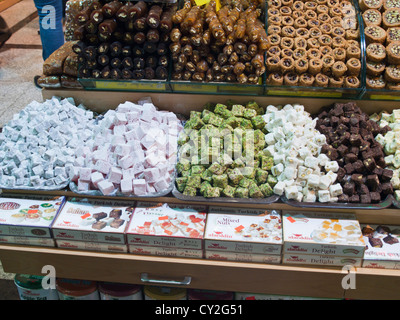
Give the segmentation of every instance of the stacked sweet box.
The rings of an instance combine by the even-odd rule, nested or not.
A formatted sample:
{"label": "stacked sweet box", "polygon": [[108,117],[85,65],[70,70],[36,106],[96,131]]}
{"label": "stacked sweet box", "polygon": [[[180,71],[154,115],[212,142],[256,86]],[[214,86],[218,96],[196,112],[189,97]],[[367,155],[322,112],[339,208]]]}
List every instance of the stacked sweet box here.
{"label": "stacked sweet box", "polygon": [[39,197],[32,196],[29,198],[16,196],[10,197],[4,197],[0,198],[0,243],[8,243],[50,247],[55,246],[51,231],[51,225],[65,202],[65,197]]}
{"label": "stacked sweet box", "polygon": [[261,209],[249,209],[222,207],[210,207],[207,220],[205,235],[205,255],[206,259],[237,261],[266,263],[277,264],[281,263],[282,237],[282,232],[281,215],[279,211],[268,211]]}
{"label": "stacked sweet box", "polygon": [[127,246],[124,232],[132,213],[134,209],[134,202],[130,201],[116,201],[76,198],[72,198],[67,201],[52,227],[54,238],[58,247],[62,248],[110,252],[127,252]]}
{"label": "stacked sweet box", "polygon": [[135,254],[181,257],[192,258],[203,258],[203,240],[207,208],[206,206],[184,205],[149,202],[138,202],[129,225],[126,231],[129,252]]}
{"label": "stacked sweet box", "polygon": [[283,227],[283,256],[282,263],[333,266],[343,266],[348,265],[356,267],[360,267],[362,263],[365,247],[360,225],[354,215],[346,213],[318,212],[283,211],[282,215]]}
{"label": "stacked sweet box", "polygon": [[368,268],[391,269],[400,269],[400,245],[399,241],[400,233],[400,226],[376,225],[366,225],[362,224],[362,232],[366,246],[363,262],[362,266]]}

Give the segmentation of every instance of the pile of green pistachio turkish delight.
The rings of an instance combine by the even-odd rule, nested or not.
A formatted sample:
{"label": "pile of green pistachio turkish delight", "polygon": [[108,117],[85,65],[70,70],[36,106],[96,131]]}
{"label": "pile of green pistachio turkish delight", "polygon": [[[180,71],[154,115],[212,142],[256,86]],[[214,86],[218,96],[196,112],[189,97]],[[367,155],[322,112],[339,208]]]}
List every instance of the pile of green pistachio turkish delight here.
{"label": "pile of green pistachio turkish delight", "polygon": [[190,196],[242,198],[265,198],[273,195],[273,188],[277,181],[270,171],[273,164],[273,158],[264,154],[265,142],[265,122],[262,116],[266,111],[255,102],[250,102],[245,105],[230,103],[225,104],[209,104],[205,106],[202,112],[192,111],[178,139],[179,151],[179,157],[177,168],[176,188],[185,195]]}

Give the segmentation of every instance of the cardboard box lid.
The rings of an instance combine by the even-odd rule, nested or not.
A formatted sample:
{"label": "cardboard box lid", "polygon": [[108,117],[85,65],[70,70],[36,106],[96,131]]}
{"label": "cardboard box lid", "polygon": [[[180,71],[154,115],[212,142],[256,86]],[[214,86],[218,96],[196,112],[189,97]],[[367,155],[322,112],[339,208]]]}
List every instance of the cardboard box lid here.
{"label": "cardboard box lid", "polygon": [[337,214],[329,212],[312,212],[290,211],[282,211],[283,231],[283,236],[284,242],[310,244],[335,245],[358,246],[365,246],[359,223],[354,214]]}
{"label": "cardboard box lid", "polygon": [[64,196],[59,197],[47,197],[43,198],[35,197],[30,198],[24,197],[6,198],[2,197],[0,199],[0,225],[10,225],[22,227],[40,227],[49,228],[57,215],[65,200]]}
{"label": "cardboard box lid", "polygon": [[[89,232],[125,233],[124,232],[134,208],[134,202],[132,202],[101,200],[72,198],[66,202],[63,208],[60,212],[52,227],[54,229],[65,229]],[[121,221],[121,225],[115,223]]]}
{"label": "cardboard box lid", "polygon": [[278,211],[272,210],[265,214],[261,215],[242,215],[232,214],[210,213],[208,214],[206,227],[205,238],[207,240],[221,240],[241,242],[250,242],[268,244],[282,244],[282,230],[281,215]]}
{"label": "cardboard box lid", "polygon": [[133,216],[126,231],[127,235],[132,234],[150,235],[168,237],[178,237],[198,239],[203,239],[207,208],[206,206],[183,205],[162,203],[146,202],[137,202]]}
{"label": "cardboard box lid", "polygon": [[362,231],[366,245],[366,248],[364,254],[364,260],[377,260],[400,261],[400,226],[390,225],[362,224]]}

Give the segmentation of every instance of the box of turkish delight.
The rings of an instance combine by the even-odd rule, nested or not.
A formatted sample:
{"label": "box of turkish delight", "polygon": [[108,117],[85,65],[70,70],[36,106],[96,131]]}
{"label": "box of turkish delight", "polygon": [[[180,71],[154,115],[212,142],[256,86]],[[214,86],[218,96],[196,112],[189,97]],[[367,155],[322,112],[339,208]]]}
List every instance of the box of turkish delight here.
{"label": "box of turkish delight", "polygon": [[281,215],[279,211],[274,210],[268,211],[262,210],[262,214],[258,215],[243,215],[223,213],[214,213],[210,211],[207,217],[207,221],[205,235],[205,250],[260,254],[280,255],[282,247],[282,230]]}
{"label": "box of turkish delight", "polygon": [[41,238],[51,238],[51,225],[65,202],[65,197],[36,197],[32,196],[32,198],[22,197],[0,197],[0,236],[36,237]]}
{"label": "box of turkish delight", "polygon": [[356,219],[355,215],[346,213],[316,212],[290,211],[283,211],[282,215],[283,227],[283,253],[297,255],[313,255],[328,256],[351,257],[363,257],[365,247],[365,243],[361,232],[361,228],[359,223]]}
{"label": "box of turkish delight", "polygon": [[363,267],[369,268],[392,269],[400,269],[400,245],[399,241],[400,235],[400,226],[387,225],[361,224],[362,232],[366,246],[363,263]]}
{"label": "box of turkish delight", "polygon": [[129,225],[126,232],[128,245],[137,245],[159,247],[164,247],[190,249],[202,249],[202,245],[206,218],[207,206],[202,206],[173,204],[150,202],[138,202]]}
{"label": "box of turkish delight", "polygon": [[54,238],[58,239],[78,241],[126,244],[124,232],[132,213],[134,209],[134,201],[120,201],[76,198],[72,198],[65,202],[64,206],[52,227]]}

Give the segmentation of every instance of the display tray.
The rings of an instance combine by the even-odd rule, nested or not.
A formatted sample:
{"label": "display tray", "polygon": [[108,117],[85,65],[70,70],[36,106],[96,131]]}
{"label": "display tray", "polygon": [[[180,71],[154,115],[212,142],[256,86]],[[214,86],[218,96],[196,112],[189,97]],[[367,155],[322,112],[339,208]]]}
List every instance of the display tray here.
{"label": "display tray", "polygon": [[385,100],[396,101],[400,101],[400,91],[391,90],[385,89],[376,90],[372,89],[365,89],[365,90],[362,96],[362,99],[375,100]]}
{"label": "display tray", "polygon": [[216,82],[202,83],[204,82],[182,81],[170,81],[169,83],[171,87],[172,92],[177,93],[202,93],[207,94],[246,95],[264,95],[264,90],[263,79],[260,79],[259,84],[244,84],[236,83]]}
{"label": "display tray", "polygon": [[82,78],[78,78],[78,80],[84,88],[86,90],[97,90],[120,91],[130,91],[153,92],[171,92],[171,88],[169,82],[166,80],[148,80],[144,79],[140,80],[116,80],[104,79]]}
{"label": "display tray", "polygon": [[293,200],[288,200],[285,196],[281,196],[281,201],[286,204],[294,207],[303,208],[320,208],[343,209],[354,209],[373,210],[377,210],[384,209],[390,207],[393,203],[394,199],[392,195],[388,195],[385,200],[379,203],[372,204],[352,203],[332,203],[310,202],[300,202]]}
{"label": "display tray", "polygon": [[267,198],[236,198],[222,197],[208,198],[201,196],[187,196],[178,191],[175,185],[173,186],[172,193],[173,196],[180,200],[197,202],[218,203],[227,203],[250,204],[271,204],[279,201],[280,197],[279,195],[274,195]]}
{"label": "display tray", "polygon": [[[359,76],[360,84],[359,88],[342,88],[320,87],[313,86],[309,87],[305,86],[298,86],[278,85],[276,86],[265,83],[264,95],[269,96],[298,97],[332,98],[351,99],[361,99],[365,90],[365,71],[366,67],[365,56],[365,46],[364,25],[357,1],[351,1],[355,10],[358,26],[360,33],[360,39],[358,40],[360,44],[361,54],[360,60],[361,62],[361,72]],[[269,7],[267,2],[266,19],[268,22],[268,11]],[[269,24],[266,22],[267,35]],[[267,59],[268,53],[266,53],[265,62]],[[264,74],[267,79],[269,74]]]}
{"label": "display tray", "polygon": [[394,207],[395,207],[400,209],[400,202],[398,201],[393,197],[392,203]]}
{"label": "display tray", "polygon": [[68,187],[68,186],[70,182],[69,180],[58,186],[47,187],[43,186],[42,187],[32,186],[19,186],[12,188],[8,187],[10,186],[2,185],[0,183],[0,192],[2,188],[3,189],[12,190],[17,190],[36,191],[55,191],[62,190]]}

